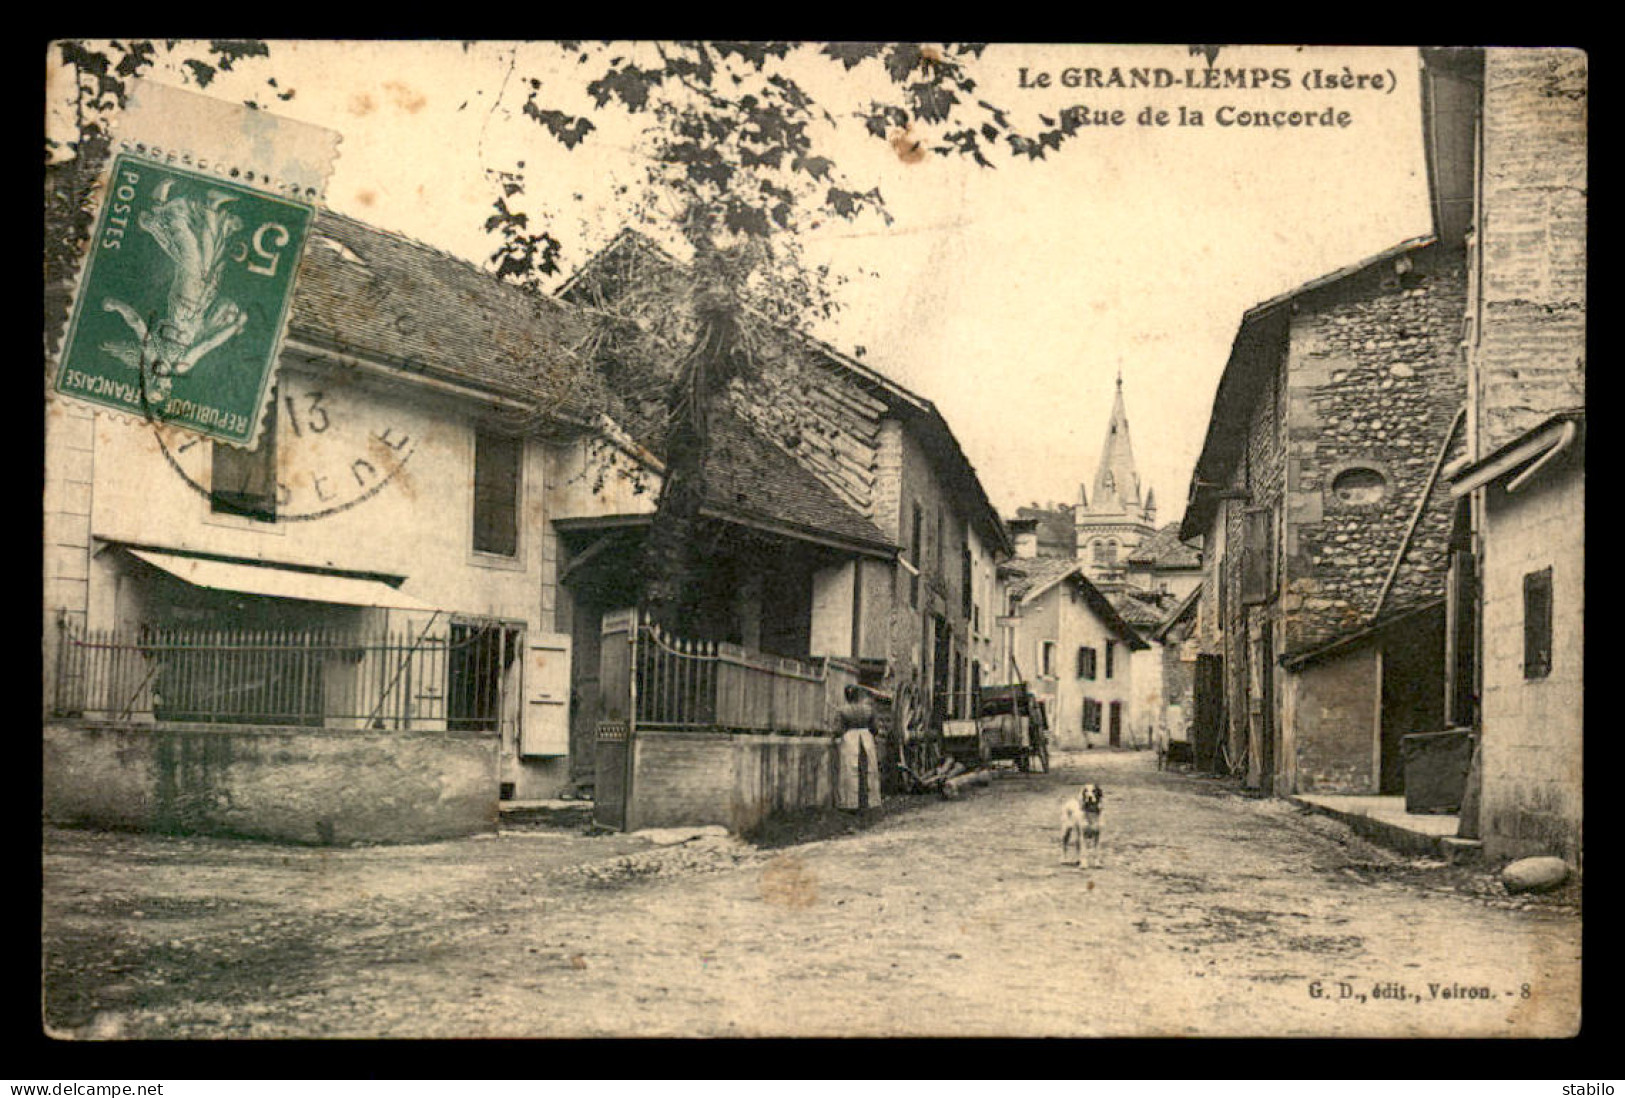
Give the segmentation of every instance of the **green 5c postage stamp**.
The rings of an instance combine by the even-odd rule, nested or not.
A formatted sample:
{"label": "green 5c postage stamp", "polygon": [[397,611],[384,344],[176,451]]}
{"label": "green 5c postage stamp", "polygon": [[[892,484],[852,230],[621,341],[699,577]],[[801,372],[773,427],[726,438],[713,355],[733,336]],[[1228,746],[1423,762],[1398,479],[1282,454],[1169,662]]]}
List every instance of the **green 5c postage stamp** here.
{"label": "green 5c postage stamp", "polygon": [[125,154],[115,157],[55,380],[55,392],[186,430],[236,446],[253,447],[275,371],[275,356],[291,302],[296,270],[315,212],[310,205],[234,182]]}

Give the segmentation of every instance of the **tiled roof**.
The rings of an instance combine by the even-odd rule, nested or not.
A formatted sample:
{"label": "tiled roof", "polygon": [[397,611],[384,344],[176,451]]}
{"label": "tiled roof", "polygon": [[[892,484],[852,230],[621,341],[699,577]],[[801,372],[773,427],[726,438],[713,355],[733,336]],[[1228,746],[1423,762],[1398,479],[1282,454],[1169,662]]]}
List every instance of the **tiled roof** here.
{"label": "tiled roof", "polygon": [[1107,595],[1113,606],[1125,620],[1136,627],[1153,626],[1159,625],[1163,619],[1163,611],[1128,592],[1118,592]]}
{"label": "tiled roof", "polygon": [[789,526],[800,532],[825,535],[846,543],[858,543],[882,551],[895,547],[869,519],[855,511],[794,459],[765,438],[732,411],[720,410],[711,416],[711,454],[706,469],[706,499],[709,507],[725,516]]}
{"label": "tiled roof", "polygon": [[1157,568],[1198,568],[1201,564],[1200,554],[1183,543],[1179,538],[1180,522],[1167,523],[1129,555],[1129,561],[1147,561]]}
{"label": "tiled roof", "polygon": [[998,572],[1007,579],[1008,591],[1020,599],[1036,598],[1055,585],[1071,578],[1090,609],[1132,649],[1142,649],[1149,646],[1133,623],[1125,618],[1116,605],[1085,575],[1081,563],[1074,559],[1051,557],[1015,558],[1000,565]]}
{"label": "tiled roof", "polygon": [[582,405],[577,388],[578,373],[569,350],[580,321],[560,302],[498,281],[492,274],[437,249],[328,211],[319,212],[300,267],[290,326],[293,336],[344,352],[373,357],[406,369],[537,402],[546,410],[578,417],[595,411]]}
{"label": "tiled roof", "polygon": [[1071,558],[1049,557],[1030,557],[1010,560],[1000,566],[1000,571],[1009,576],[1008,591],[1014,596],[1025,599],[1029,593],[1046,589],[1072,572],[1080,569],[1080,562]]}
{"label": "tiled roof", "polygon": [[[832,365],[851,377],[861,389],[882,402],[919,431],[928,456],[942,462],[950,490],[963,497],[985,535],[1005,552],[1013,551],[1007,530],[987,496],[982,483],[947,422],[931,401],[913,392],[882,373],[811,334],[788,325],[776,325],[804,345],[816,349]],[[619,292],[618,283],[628,269],[627,256],[643,256],[668,269],[682,270],[684,264],[639,230],[626,226],[606,245],[567,278],[557,291],[558,296],[578,304],[589,304],[595,294],[611,299]]]}

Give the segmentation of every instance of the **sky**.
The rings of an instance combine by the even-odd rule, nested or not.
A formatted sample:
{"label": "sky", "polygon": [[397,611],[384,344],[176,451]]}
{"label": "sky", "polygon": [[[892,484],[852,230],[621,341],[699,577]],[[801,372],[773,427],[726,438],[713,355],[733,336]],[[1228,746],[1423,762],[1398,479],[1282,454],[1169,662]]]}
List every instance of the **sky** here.
{"label": "sky", "polygon": [[[1092,483],[1120,371],[1141,484],[1155,489],[1161,522],[1179,518],[1223,367],[1243,311],[1262,300],[1430,230],[1420,118],[1419,62],[1415,49],[1223,47],[1213,66],[1262,87],[1205,87],[1207,61],[1186,46],[991,45],[974,66],[979,91],[1031,130],[1038,116],[1080,103],[1102,118],[1042,162],[996,157],[993,171],[950,157],[903,163],[887,145],[846,124],[829,133],[838,163],[853,185],[879,186],[894,220],[830,221],[803,236],[808,255],[849,277],[839,292],[844,309],[816,333],[936,403],[1003,515],[1027,503],[1076,502],[1080,485]],[[496,243],[482,228],[498,190],[491,173],[526,163],[525,209],[563,240],[566,273],[625,224],[616,187],[638,179],[637,134],[618,113],[598,112],[599,130],[569,153],[521,113],[533,77],[550,103],[586,114],[582,69],[550,42],[271,42],[270,56],[218,75],[203,92],[238,101],[253,94],[277,113],[337,130],[344,137],[326,201],[334,209],[487,266]],[[875,90],[808,49],[794,62],[805,87],[840,120]],[[1316,126],[1236,125],[1239,112],[1313,113]],[[47,58],[48,129],[63,121],[60,69]],[[199,90],[182,71],[159,71],[148,78]],[[1133,68],[1174,87],[1133,86]],[[1344,113],[1347,125],[1319,125],[1327,110]],[[268,77],[292,97],[282,101],[267,93]]]}

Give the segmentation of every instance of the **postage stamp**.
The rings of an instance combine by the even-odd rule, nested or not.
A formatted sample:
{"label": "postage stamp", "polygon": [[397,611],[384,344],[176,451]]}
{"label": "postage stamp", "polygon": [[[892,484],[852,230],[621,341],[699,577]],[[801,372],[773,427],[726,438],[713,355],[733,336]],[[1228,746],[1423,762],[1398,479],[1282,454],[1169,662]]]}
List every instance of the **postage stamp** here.
{"label": "postage stamp", "polygon": [[298,259],[314,216],[312,205],[123,153],[115,159],[56,380],[55,391],[153,420],[180,425],[221,442],[252,445],[273,378],[278,344],[291,302]]}
{"label": "postage stamp", "polygon": [[150,81],[136,83],[118,123],[112,155],[103,175],[94,232],[81,264],[73,306],[51,391],[153,424],[167,424],[238,448],[254,448],[272,391],[301,255],[338,152],[339,134],[329,129]]}

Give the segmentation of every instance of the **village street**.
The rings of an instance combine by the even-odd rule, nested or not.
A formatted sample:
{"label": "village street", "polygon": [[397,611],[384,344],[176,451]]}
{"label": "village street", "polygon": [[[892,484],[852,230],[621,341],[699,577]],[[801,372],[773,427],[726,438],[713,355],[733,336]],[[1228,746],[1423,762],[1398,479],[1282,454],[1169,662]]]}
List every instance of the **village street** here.
{"label": "village street", "polygon": [[[629,835],[591,836],[555,826],[432,845],[321,849],[214,839],[48,830],[44,852],[45,1022],[54,1035],[95,1039],[158,1038],[959,1035],[1564,1035],[1576,1029],[1581,935],[1577,891],[1522,901],[1505,896],[1492,876],[1390,854],[1284,802],[1243,798],[1216,780],[1157,771],[1148,752],[1063,755],[1049,776],[1004,773],[960,802],[916,798],[863,832],[767,850],[715,836],[663,847]],[[1104,866],[1086,871],[1060,862],[1056,806],[1068,786],[1092,778],[1106,788]]]}

